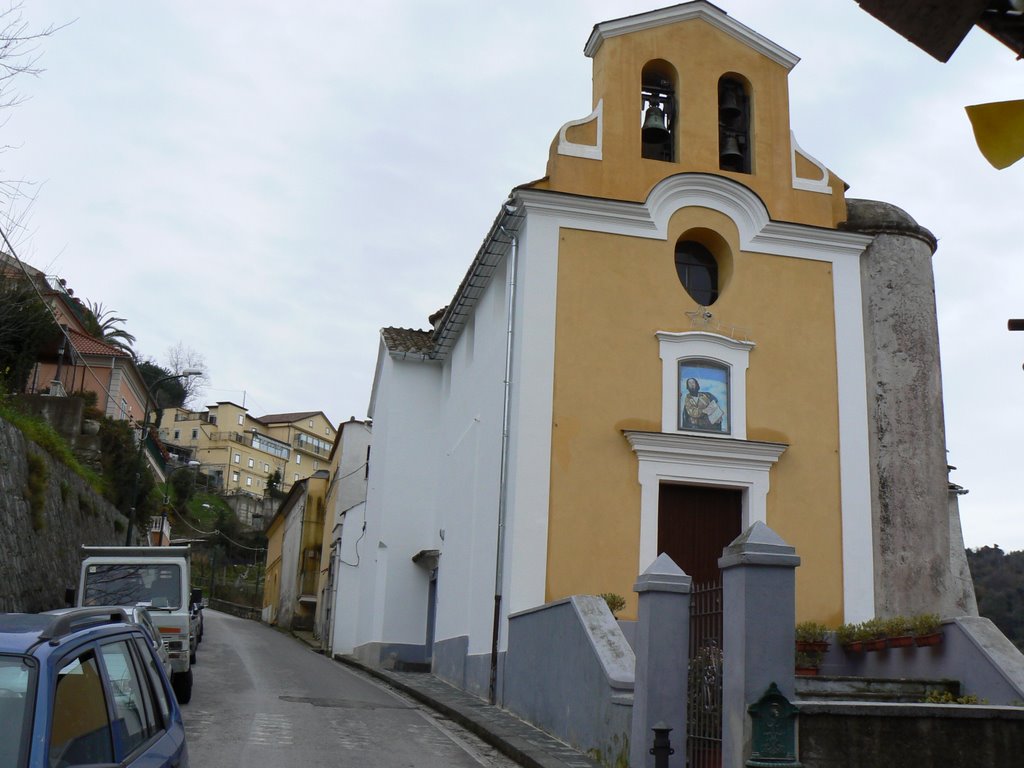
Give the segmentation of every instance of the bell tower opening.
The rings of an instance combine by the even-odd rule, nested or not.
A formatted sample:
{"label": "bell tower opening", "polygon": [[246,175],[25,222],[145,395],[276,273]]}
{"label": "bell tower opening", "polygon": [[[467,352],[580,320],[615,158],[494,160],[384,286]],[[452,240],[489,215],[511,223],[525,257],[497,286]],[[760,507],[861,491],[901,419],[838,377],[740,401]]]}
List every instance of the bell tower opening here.
{"label": "bell tower opening", "polygon": [[674,68],[665,61],[657,60],[646,63],[642,71],[641,100],[641,140],[642,158],[674,162],[676,158],[675,140],[677,112],[676,97],[676,77]]}
{"label": "bell tower opening", "polygon": [[719,157],[721,170],[751,174],[750,98],[748,89],[744,81],[735,75],[725,75],[719,79],[718,90],[719,126]]}

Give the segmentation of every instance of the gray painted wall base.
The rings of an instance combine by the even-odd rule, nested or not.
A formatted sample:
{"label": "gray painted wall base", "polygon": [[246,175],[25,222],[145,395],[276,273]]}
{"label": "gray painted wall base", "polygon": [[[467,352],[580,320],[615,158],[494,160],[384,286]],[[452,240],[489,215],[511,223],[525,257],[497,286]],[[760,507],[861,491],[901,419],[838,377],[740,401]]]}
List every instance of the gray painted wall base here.
{"label": "gray painted wall base", "polygon": [[502,704],[509,711],[608,765],[614,765],[628,757],[632,709],[634,654],[603,598],[580,595],[512,615],[509,620],[509,648],[506,658]]}
{"label": "gray painted wall base", "polygon": [[373,642],[365,644],[353,649],[352,655],[363,663],[388,669],[393,669],[397,663],[404,662],[423,665],[426,661],[424,645]]}
{"label": "gray painted wall base", "polygon": [[[491,654],[468,654],[468,636],[459,636],[435,641],[433,648],[432,673],[436,676],[467,692],[484,699],[489,699]],[[498,655],[497,678],[498,700],[502,699],[506,653],[502,652]]]}

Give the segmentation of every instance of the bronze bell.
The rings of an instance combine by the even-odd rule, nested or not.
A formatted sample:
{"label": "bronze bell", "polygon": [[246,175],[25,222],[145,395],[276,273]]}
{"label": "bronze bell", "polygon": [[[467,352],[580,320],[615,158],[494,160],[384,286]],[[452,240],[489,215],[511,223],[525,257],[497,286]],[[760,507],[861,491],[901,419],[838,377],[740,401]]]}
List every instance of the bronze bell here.
{"label": "bronze bell", "polygon": [[669,139],[671,135],[667,128],[666,117],[661,105],[657,103],[651,103],[647,110],[642,128],[642,139],[644,143],[663,143]]}
{"label": "bronze bell", "polygon": [[742,113],[742,108],[740,104],[735,91],[731,89],[727,89],[723,94],[720,100],[719,110],[721,119],[726,122],[730,122],[739,118]]}
{"label": "bronze bell", "polygon": [[720,156],[720,164],[723,168],[730,169],[742,169],[744,162],[744,155],[739,146],[737,138],[733,135],[727,135],[722,145]]}

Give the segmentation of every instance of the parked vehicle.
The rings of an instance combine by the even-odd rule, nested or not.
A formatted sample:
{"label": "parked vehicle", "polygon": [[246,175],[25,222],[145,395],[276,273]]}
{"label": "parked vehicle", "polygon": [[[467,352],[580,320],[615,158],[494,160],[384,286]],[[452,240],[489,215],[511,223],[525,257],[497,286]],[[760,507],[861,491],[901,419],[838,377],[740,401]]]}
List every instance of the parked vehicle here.
{"label": "parked vehicle", "polygon": [[[102,606],[106,610],[123,609],[129,620],[138,625],[145,631],[150,645],[154,653],[160,661],[166,677],[171,680],[172,668],[169,654],[163,642],[159,631],[154,623],[146,605],[138,605],[132,607],[110,606]],[[46,612],[46,614],[58,616],[69,612],[81,610],[77,608],[66,608]]]}
{"label": "parked vehicle", "polygon": [[85,547],[81,548],[83,557],[78,589],[70,601],[80,607],[112,605],[130,607],[143,603],[148,608],[170,657],[172,669],[171,681],[179,704],[187,704],[191,698],[193,675],[191,667],[195,662],[198,639],[194,632],[191,606],[193,595],[190,585],[190,552],[188,547]]}
{"label": "parked vehicle", "polygon": [[7,768],[62,768],[82,765],[159,768],[188,768],[188,755],[183,719],[169,683],[145,630],[121,608],[77,608],[53,614],[0,614],[0,766]]}

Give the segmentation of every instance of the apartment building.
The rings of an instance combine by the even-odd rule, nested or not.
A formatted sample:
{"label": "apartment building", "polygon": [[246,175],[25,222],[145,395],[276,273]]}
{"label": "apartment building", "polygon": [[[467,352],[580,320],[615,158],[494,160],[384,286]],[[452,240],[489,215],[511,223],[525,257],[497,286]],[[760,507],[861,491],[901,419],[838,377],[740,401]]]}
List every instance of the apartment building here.
{"label": "apartment building", "polygon": [[[159,434],[171,452],[201,462],[201,472],[210,477],[215,487],[230,495],[265,496],[274,476],[279,473],[278,491],[288,492],[293,484],[310,476],[318,470],[327,468],[336,431],[322,410],[271,414],[258,417],[251,415],[246,407],[229,401],[221,401],[202,411],[174,408],[163,409],[159,423]],[[242,513],[243,522],[252,524]]]}

